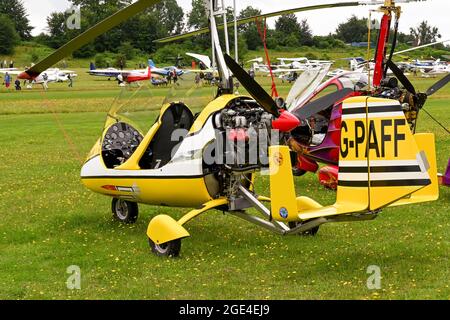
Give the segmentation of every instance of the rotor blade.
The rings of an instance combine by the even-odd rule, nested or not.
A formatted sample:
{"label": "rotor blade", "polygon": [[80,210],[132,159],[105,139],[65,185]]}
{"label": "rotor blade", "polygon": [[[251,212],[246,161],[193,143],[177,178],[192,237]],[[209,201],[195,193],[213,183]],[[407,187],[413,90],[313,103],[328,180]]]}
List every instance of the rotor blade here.
{"label": "rotor blade", "polygon": [[423,48],[431,46],[438,44],[444,43],[450,41],[450,39],[446,40],[431,43],[419,46],[404,50],[400,51],[394,53],[394,55],[398,55],[404,53],[417,50]]}
{"label": "rotor blade", "polygon": [[404,87],[406,90],[415,95],[416,93],[416,91],[414,87],[407,77],[404,74],[396,65],[395,63],[390,60],[388,60],[387,64],[397,78]]}
{"label": "rotor blade", "polygon": [[343,89],[324,96],[314,101],[309,103],[291,113],[296,116],[300,119],[307,119],[316,114],[326,109],[347,97],[353,92],[353,89],[347,88]]}
{"label": "rotor blade", "polygon": [[109,30],[133,16],[143,11],[147,8],[161,1],[162,0],[140,0],[117,12],[111,16],[102,21],[67,43],[47,57],[29,69],[21,75],[22,79],[32,79],[36,77],[41,73],[76,50],[82,47]]}
{"label": "rotor blade", "polygon": [[[240,25],[252,22],[258,19],[262,19],[274,17],[287,14],[301,12],[317,10],[322,9],[342,7],[351,7],[358,6],[364,4],[360,2],[342,2],[340,3],[336,3],[303,7],[274,12],[266,14],[254,16],[248,18],[238,19],[236,24]],[[207,33],[209,33],[209,28],[205,27],[197,30],[182,34],[168,37],[156,40],[153,42],[160,43],[165,43],[187,38]],[[227,22],[227,27],[234,27],[234,21]],[[224,29],[224,24],[219,24],[217,29]]]}
{"label": "rotor blade", "polygon": [[445,86],[449,81],[450,83],[450,74],[447,74],[445,77],[440,80],[427,90],[426,95],[429,96],[433,95],[435,93]]}
{"label": "rotor blade", "polygon": [[279,110],[275,102],[267,92],[253,79],[250,76],[245,70],[241,68],[237,62],[227,54],[224,54],[225,61],[228,67],[239,81],[255,100],[268,112],[278,117],[279,115]]}

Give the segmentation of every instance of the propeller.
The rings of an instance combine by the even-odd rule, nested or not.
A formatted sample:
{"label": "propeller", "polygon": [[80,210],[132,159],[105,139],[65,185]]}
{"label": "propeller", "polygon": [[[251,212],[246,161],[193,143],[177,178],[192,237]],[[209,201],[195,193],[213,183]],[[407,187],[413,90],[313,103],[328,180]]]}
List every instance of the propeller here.
{"label": "propeller", "polygon": [[67,43],[47,57],[30,68],[26,71],[19,75],[19,79],[23,79],[32,80],[44,71],[76,50],[87,44],[99,36],[133,16],[143,11],[147,8],[161,1],[162,0],[140,0],[117,12],[86,31]]}
{"label": "propeller", "polygon": [[390,60],[388,60],[387,64],[397,78],[407,91],[416,96],[423,96],[428,97],[434,94],[445,86],[450,80],[450,73],[443,78],[430,87],[425,93],[417,93],[413,85],[401,70],[397,67],[395,63]]}
{"label": "propeller", "polygon": [[268,93],[253,79],[250,76],[234,59],[227,54],[224,54],[224,58],[227,66],[231,70],[234,75],[249,93],[266,111],[279,118],[280,113],[279,109],[276,103]]}
{"label": "propeller", "polygon": [[450,134],[450,131],[446,128],[435,118],[426,110],[423,107],[428,97],[434,94],[441,89],[450,82],[450,74],[448,74],[443,78],[430,87],[425,93],[417,93],[413,85],[400,69],[396,65],[395,63],[388,59],[387,65],[392,71],[397,78],[407,91],[414,96],[414,99],[418,108],[423,110],[439,125],[446,131]]}
{"label": "propeller", "polygon": [[414,95],[416,95],[416,91],[414,87],[407,77],[404,74],[397,66],[392,60],[387,60],[387,65],[391,70],[397,78],[407,91],[408,91]]}
{"label": "propeller", "polygon": [[427,90],[425,94],[428,96],[430,96],[432,95],[442,88],[449,82],[450,82],[450,74],[449,74],[440,80]]}

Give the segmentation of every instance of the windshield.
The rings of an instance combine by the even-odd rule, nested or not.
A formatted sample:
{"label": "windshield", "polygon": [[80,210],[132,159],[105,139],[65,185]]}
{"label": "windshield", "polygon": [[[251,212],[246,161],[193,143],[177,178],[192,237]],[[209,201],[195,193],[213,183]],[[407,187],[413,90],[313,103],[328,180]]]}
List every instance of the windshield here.
{"label": "windshield", "polygon": [[321,77],[322,81],[326,74],[321,73],[319,78],[318,74],[311,82],[310,80],[311,85],[305,89],[302,93],[289,107],[289,111],[294,111],[308,103],[322,96],[330,93],[336,91],[348,88],[355,90],[361,90],[368,87],[368,77],[367,73],[359,72],[345,72],[340,75],[334,77],[321,84],[316,84]]}
{"label": "windshield", "polygon": [[176,79],[170,79],[170,84],[168,79],[164,77],[154,78],[146,83],[139,86],[136,84],[128,85],[122,88],[119,95],[113,103],[108,113],[105,128],[106,130],[113,122],[125,122],[132,126],[140,132],[140,134],[145,135],[153,125],[159,116],[161,108],[165,105],[172,102],[182,102],[191,109],[194,114],[201,111],[209,102],[213,100],[218,89],[213,82],[206,79],[205,74],[190,72],[182,75]]}
{"label": "windshield", "polygon": [[325,65],[321,65],[317,67],[304,71],[299,77],[294,84],[287,97],[286,102],[289,111],[295,108],[304,98],[308,96],[321,84],[323,80],[326,76],[332,64],[327,64]]}

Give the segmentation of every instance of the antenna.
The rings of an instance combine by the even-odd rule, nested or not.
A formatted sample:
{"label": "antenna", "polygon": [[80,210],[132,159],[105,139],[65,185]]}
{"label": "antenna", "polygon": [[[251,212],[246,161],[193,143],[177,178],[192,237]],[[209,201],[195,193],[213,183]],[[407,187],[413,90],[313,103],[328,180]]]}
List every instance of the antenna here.
{"label": "antenna", "polygon": [[233,0],[234,10],[234,25],[235,49],[235,59],[238,63],[239,61],[239,51],[238,36],[238,32],[237,15],[237,11],[236,0]]}

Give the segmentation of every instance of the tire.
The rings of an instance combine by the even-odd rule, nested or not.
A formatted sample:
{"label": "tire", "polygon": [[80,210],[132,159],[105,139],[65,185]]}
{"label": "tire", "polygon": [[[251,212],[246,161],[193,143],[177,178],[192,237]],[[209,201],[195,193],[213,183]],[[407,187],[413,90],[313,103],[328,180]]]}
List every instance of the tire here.
{"label": "tire", "polygon": [[[314,236],[318,233],[320,226],[318,226],[309,230],[299,233],[298,234],[298,235],[303,236]],[[298,227],[299,222],[289,222],[288,225],[291,229],[296,227],[297,225]]]}
{"label": "tire", "polygon": [[158,256],[165,257],[178,257],[181,249],[181,239],[176,239],[160,245],[154,243],[149,237],[149,244],[152,252]]}
{"label": "tire", "polygon": [[132,224],[136,222],[138,217],[138,207],[137,203],[124,200],[115,198],[112,201],[112,211],[114,219],[123,223]]}
{"label": "tire", "polygon": [[306,171],[301,169],[295,168],[293,168],[292,171],[293,171],[293,175],[297,177],[300,177],[306,174],[308,172]]}

